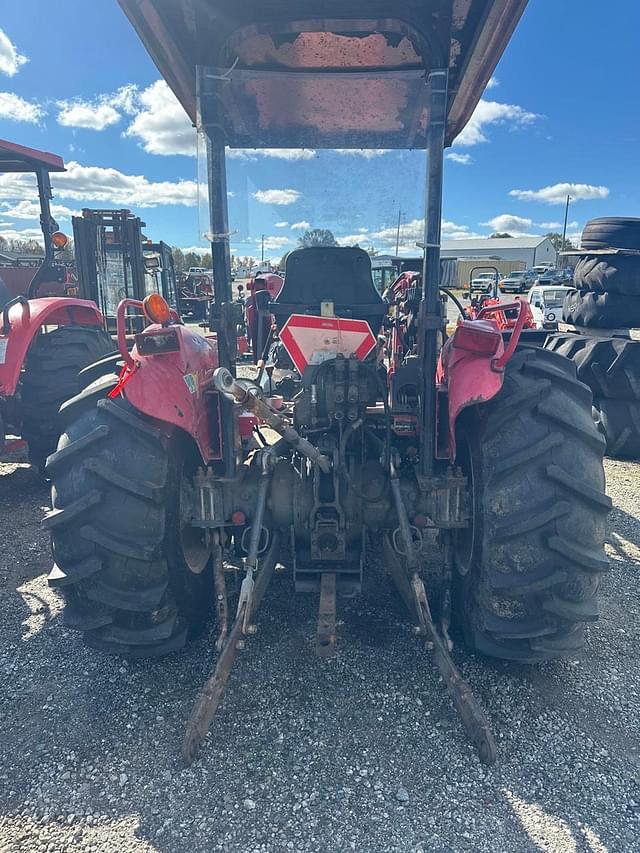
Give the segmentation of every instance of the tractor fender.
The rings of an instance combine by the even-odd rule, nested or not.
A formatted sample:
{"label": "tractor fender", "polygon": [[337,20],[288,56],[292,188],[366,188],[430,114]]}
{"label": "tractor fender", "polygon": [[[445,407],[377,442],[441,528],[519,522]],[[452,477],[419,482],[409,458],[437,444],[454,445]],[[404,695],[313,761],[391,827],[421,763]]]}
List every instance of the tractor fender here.
{"label": "tractor fender", "polygon": [[[448,451],[445,457],[454,462],[456,454],[456,421],[462,411],[469,406],[487,402],[497,395],[503,384],[505,366],[502,362],[505,352],[502,336],[496,324],[490,321],[474,320],[461,323],[454,333],[445,343],[441,351],[436,376],[436,381],[439,388],[446,390],[448,402]],[[472,328],[474,332],[479,331],[495,338],[495,350],[491,353],[474,351],[462,340],[464,328]]]}
{"label": "tractor fender", "polygon": [[103,315],[92,301],[63,297],[46,297],[33,299],[13,305],[8,311],[8,333],[4,335],[3,322],[0,322],[0,396],[12,396],[15,392],[27,352],[33,340],[43,326],[104,326]]}
{"label": "tractor fender", "polygon": [[204,337],[182,325],[168,327],[176,334],[179,351],[144,356],[139,351],[139,344],[142,338],[166,333],[167,329],[155,324],[147,327],[144,332],[136,336],[136,343],[131,351],[134,367],[125,372],[113,393],[122,393],[137,410],[157,420],[181,429],[193,438],[205,462],[222,457],[219,398],[212,386],[213,373],[219,364],[216,336]]}

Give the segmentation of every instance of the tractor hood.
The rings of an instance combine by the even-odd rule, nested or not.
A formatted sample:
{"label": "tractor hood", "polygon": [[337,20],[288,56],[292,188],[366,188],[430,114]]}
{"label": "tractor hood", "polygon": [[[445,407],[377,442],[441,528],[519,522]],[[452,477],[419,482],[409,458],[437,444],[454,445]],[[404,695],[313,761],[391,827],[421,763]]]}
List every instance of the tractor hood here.
{"label": "tractor hood", "polygon": [[158,68],[192,120],[197,125],[196,66],[206,67],[206,76],[219,83],[220,115],[226,142],[230,147],[401,148],[426,148],[426,131],[429,121],[426,76],[430,70],[450,68],[446,140],[449,146],[468,122],[526,6],[527,0],[295,0],[118,0]]}

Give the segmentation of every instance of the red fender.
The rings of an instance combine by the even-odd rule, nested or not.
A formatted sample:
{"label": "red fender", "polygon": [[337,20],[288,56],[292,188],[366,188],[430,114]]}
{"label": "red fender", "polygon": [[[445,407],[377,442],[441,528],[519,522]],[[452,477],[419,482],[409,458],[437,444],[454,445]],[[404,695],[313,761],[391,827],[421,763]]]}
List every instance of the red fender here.
{"label": "red fender", "polygon": [[[216,337],[204,337],[180,324],[168,327],[176,334],[179,351],[153,355],[140,355],[137,343],[130,353],[135,366],[124,374],[116,394],[120,393],[139,411],[153,418],[178,427],[193,437],[205,462],[222,457],[219,403],[216,393],[204,395],[211,383],[214,371],[219,365]],[[155,324],[147,327],[137,338],[167,332],[165,327]]]}
{"label": "red fender", "polygon": [[528,302],[500,306],[504,309],[518,308],[518,316],[508,345],[505,349],[500,328],[495,319],[466,320],[459,324],[454,333],[445,343],[441,352],[435,380],[439,387],[446,389],[448,401],[448,452],[446,457],[454,462],[456,453],[455,427],[458,416],[468,406],[487,402],[497,395],[503,385],[505,368],[516,348],[522,331],[530,315]]}
{"label": "red fender", "polygon": [[29,300],[27,305],[18,303],[10,308],[8,314],[10,326],[9,333],[5,337],[0,321],[0,396],[12,396],[15,392],[28,348],[41,328],[46,325],[57,326],[73,325],[96,326],[104,326],[103,316],[92,301],[71,298],[47,297]]}

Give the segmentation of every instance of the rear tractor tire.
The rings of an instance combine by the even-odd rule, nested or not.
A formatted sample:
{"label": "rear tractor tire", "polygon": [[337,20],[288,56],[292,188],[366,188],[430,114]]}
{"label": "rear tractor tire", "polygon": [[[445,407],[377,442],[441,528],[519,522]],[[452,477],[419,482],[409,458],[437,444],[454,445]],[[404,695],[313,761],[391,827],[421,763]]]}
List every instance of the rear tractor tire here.
{"label": "rear tractor tire", "polygon": [[603,466],[604,440],[598,433],[591,415],[591,390],[577,380],[575,367],[568,359],[544,349],[524,347],[517,350],[507,367],[503,388],[491,402],[470,408],[460,417],[458,437],[458,460],[468,479],[472,498],[471,525],[457,536],[454,549],[456,618],[471,649],[494,657],[524,662],[535,662],[576,653],[584,644],[584,623],[598,619],[597,596],[601,573],[609,568],[604,550],[607,515],[612,503],[606,495]]}
{"label": "rear tractor tire", "polygon": [[184,522],[180,508],[189,476],[197,463],[194,450],[182,434],[138,412],[124,398],[108,399],[107,394],[118,379],[112,374],[98,379],[60,409],[64,427],[57,451],[47,461],[47,472],[52,482],[52,510],[42,524],[50,530],[55,563],[48,583],[61,592],[65,600],[64,624],[83,631],[85,642],[94,648],[131,658],[157,657],[180,649],[190,637],[200,631],[213,606],[213,586],[209,553],[202,533]]}
{"label": "rear tractor tire", "polygon": [[113,350],[113,340],[101,327],[65,326],[51,332],[38,334],[28,351],[21,379],[20,390],[22,402],[22,433],[29,446],[29,461],[43,473],[47,456],[55,451],[61,428],[58,411],[62,403],[75,395],[80,387],[78,376],[80,370]]}
{"label": "rear tractor tire", "polygon": [[597,427],[606,440],[607,455],[614,458],[640,460],[640,401],[636,399],[613,399],[602,398],[594,400],[593,415]]}

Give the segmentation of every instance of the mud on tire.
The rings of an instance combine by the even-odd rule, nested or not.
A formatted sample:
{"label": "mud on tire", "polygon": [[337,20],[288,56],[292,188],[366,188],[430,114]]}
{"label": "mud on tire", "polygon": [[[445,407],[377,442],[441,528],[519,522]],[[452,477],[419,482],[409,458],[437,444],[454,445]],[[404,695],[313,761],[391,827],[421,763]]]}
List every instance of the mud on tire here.
{"label": "mud on tire", "polygon": [[48,459],[47,472],[52,481],[52,511],[42,524],[50,530],[55,563],[48,582],[63,594],[65,600],[64,621],[69,626],[83,631],[86,643],[96,648],[130,657],[160,656],[181,648],[189,636],[201,628],[211,608],[213,584],[209,565],[199,574],[191,573],[185,562],[178,515],[182,466],[189,464],[190,450],[179,431],[172,431],[136,411],[125,399],[107,400],[106,395],[117,380],[113,374],[97,380],[62,407],[61,415],[65,424],[57,452]]}
{"label": "mud on tire", "polygon": [[598,619],[597,596],[600,576],[608,567],[603,548],[607,515],[612,503],[606,495],[602,460],[605,444],[591,417],[591,391],[577,380],[574,365],[565,358],[543,349],[522,347],[508,364],[503,389],[490,403],[473,407],[461,415],[458,440],[458,460],[469,479],[473,498],[473,524],[458,535],[455,547],[456,615],[469,647],[497,658],[533,662],[570,654],[584,645],[584,623]]}

